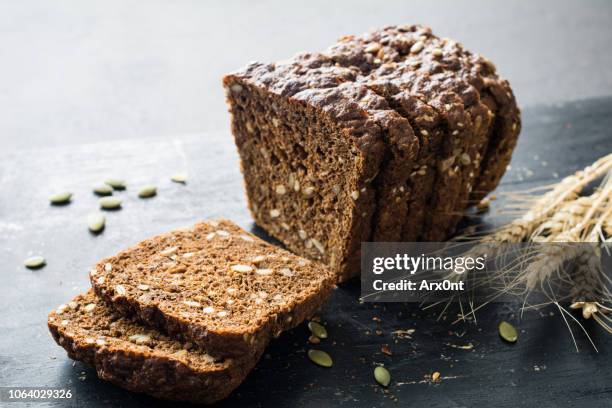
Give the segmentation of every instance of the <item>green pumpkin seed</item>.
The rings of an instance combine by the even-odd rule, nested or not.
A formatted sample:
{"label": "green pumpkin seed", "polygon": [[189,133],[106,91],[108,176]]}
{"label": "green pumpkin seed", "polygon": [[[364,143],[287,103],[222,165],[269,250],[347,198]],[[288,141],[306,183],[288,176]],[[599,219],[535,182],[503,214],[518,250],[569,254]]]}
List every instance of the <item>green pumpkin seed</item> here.
{"label": "green pumpkin seed", "polygon": [[107,196],[109,197],[103,197],[98,200],[99,203],[101,208],[106,209],[117,209],[121,207],[122,201],[120,198],[112,196]]}
{"label": "green pumpkin seed", "polygon": [[177,174],[176,174],[171,177],[171,181],[175,182],[176,183],[180,183],[185,184],[187,179],[187,175],[184,173],[179,173]]}
{"label": "green pumpkin seed", "polygon": [[328,353],[327,354],[326,352],[319,350],[312,349],[308,351],[308,356],[311,361],[320,366],[325,367],[331,367],[333,363],[333,362],[331,358]]}
{"label": "green pumpkin seed", "polygon": [[108,179],[103,182],[108,185],[114,189],[115,190],[124,190],[126,187],[125,181],[121,179],[111,178]]}
{"label": "green pumpkin seed", "polygon": [[157,190],[155,186],[145,186],[139,190],[138,195],[141,198],[149,198],[155,196],[157,192]]}
{"label": "green pumpkin seed", "polygon": [[87,219],[88,225],[89,230],[93,232],[100,232],[105,226],[105,222],[106,218],[104,214],[100,213],[93,213],[88,215]]}
{"label": "green pumpkin seed", "polygon": [[29,258],[24,261],[24,264],[27,268],[32,269],[40,268],[46,264],[46,261],[44,257],[40,256],[34,256]]}
{"label": "green pumpkin seed", "polygon": [[112,195],[113,191],[113,189],[110,185],[104,184],[100,184],[102,185],[98,185],[93,188],[93,192],[97,195],[101,196],[105,196]]}
{"label": "green pumpkin seed", "polygon": [[381,385],[385,387],[386,387],[390,384],[391,378],[389,371],[385,368],[381,366],[377,366],[374,370],[374,377],[377,382]]}
{"label": "green pumpkin seed", "polygon": [[68,192],[63,192],[56,194],[52,195],[49,199],[51,203],[52,204],[56,205],[65,204],[71,201],[72,193]]}
{"label": "green pumpkin seed", "polygon": [[329,336],[328,335],[326,328],[322,325],[316,322],[312,321],[308,323],[308,327],[312,334],[321,339],[325,339]]}
{"label": "green pumpkin seed", "polygon": [[500,335],[505,341],[513,343],[517,341],[518,337],[518,333],[515,327],[510,324],[510,323],[503,321],[499,324],[499,333]]}

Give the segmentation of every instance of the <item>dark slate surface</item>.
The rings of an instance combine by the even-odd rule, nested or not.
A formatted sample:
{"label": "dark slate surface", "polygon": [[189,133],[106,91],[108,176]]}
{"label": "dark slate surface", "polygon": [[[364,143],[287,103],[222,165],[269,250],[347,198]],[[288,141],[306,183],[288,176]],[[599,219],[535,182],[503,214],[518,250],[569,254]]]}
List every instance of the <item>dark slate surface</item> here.
{"label": "dark slate surface", "polygon": [[[229,134],[197,134],[163,140],[131,140],[0,154],[0,386],[48,386],[73,388],[79,407],[137,407],[176,406],[125,391],[97,379],[94,371],[80,363],[73,364],[49,336],[46,327],[46,312],[88,288],[86,273],[96,260],[148,236],[209,217],[229,217],[248,228],[253,227],[246,209],[237,159]],[[577,327],[573,327],[581,353],[577,353],[559,312],[553,309],[525,313],[520,320],[516,304],[495,304],[477,314],[477,323],[451,325],[458,310],[450,311],[446,320],[436,321],[437,311],[420,311],[417,304],[358,304],[358,282],[341,286],[320,315],[328,325],[330,338],[317,347],[332,354],[335,364],[330,370],[318,367],[306,360],[308,329],[303,325],[273,341],[256,369],[222,406],[361,407],[408,406],[449,407],[493,406],[500,407],[557,407],[574,406],[607,407],[612,406],[612,337],[589,321],[585,324],[600,351],[596,353]],[[524,113],[524,131],[510,171],[499,190],[516,190],[552,182],[612,151],[612,98],[530,109]],[[112,175],[126,178],[130,187],[119,195],[125,199],[123,210],[107,214],[107,229],[97,237],[86,231],[85,214],[96,209],[96,199],[91,193],[91,186]],[[499,339],[496,328],[500,318],[514,322],[521,332],[518,343],[510,346]],[[386,364],[394,380],[386,393],[373,382],[372,369],[378,363]],[[64,189],[75,192],[73,203],[64,207],[51,207],[46,200],[50,194]],[[45,255],[49,265],[37,271],[26,270],[21,262],[33,253]],[[135,198],[138,185],[153,183],[159,186],[159,196],[146,201]],[[169,176],[179,171],[191,174],[187,186],[170,183]],[[393,330],[415,328],[412,339],[397,339],[391,334]],[[503,200],[496,200],[487,221],[494,223]],[[433,384],[423,378],[434,371],[440,371],[443,380]],[[473,350],[454,349],[453,345],[474,344]],[[388,344],[393,356],[381,353],[382,344]]]}

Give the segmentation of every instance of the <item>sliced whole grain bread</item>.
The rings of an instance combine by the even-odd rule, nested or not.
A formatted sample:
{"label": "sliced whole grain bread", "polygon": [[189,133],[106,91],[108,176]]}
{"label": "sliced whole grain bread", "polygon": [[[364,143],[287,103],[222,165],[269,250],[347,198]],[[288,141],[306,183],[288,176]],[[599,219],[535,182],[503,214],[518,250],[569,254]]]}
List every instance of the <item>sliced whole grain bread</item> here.
{"label": "sliced whole grain bread", "polygon": [[131,391],[145,393],[158,398],[199,403],[211,403],[226,397],[238,386],[254,366],[263,351],[263,347],[241,357],[217,359],[191,343],[176,341],[153,329],[144,326],[120,315],[90,291],[51,311],[48,318],[48,326],[55,341],[66,350],[70,358],[82,361],[94,367],[99,377]]}
{"label": "sliced whole grain bread", "polygon": [[216,356],[240,356],[246,354],[256,355],[268,342],[271,337],[295,326],[315,312],[329,298],[336,279],[331,271],[318,263],[306,260],[265,242],[246,232],[229,220],[200,222],[193,227],[171,232],[148,239],[98,263],[90,273],[90,280],[97,295],[104,299],[125,316],[134,316],[144,323],[150,325],[179,340],[193,342]]}
{"label": "sliced whole grain bread", "polygon": [[455,41],[435,36],[427,26],[386,26],[361,36],[344,36],[323,53],[301,53],[290,59],[275,63],[254,62],[224,78],[232,129],[240,157],[250,209],[256,222],[295,253],[328,264],[341,282],[359,274],[360,241],[437,241],[447,239],[454,231],[466,208],[494,189],[504,173],[521,129],[520,112],[509,84],[497,74],[494,65],[484,57],[469,51]]}

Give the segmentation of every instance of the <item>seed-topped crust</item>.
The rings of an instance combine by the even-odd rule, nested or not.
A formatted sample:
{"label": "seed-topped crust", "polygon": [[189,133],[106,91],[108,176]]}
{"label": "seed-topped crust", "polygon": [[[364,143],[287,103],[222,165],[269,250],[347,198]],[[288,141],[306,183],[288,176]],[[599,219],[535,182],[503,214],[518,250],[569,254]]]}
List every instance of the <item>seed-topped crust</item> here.
{"label": "seed-topped crust", "polygon": [[313,313],[327,300],[333,287],[334,275],[322,265],[298,257],[286,251],[273,246],[248,233],[229,221],[221,220],[198,223],[192,228],[175,231],[146,240],[98,263],[90,275],[92,286],[98,295],[106,300],[123,315],[134,316],[176,338],[191,341],[219,356],[254,354],[274,336],[297,325]]}
{"label": "seed-topped crust", "polygon": [[120,315],[89,291],[51,312],[48,318],[48,326],[55,341],[66,350],[70,358],[82,361],[94,367],[99,377],[131,391],[146,393],[159,398],[200,403],[211,403],[226,397],[239,385],[256,363],[263,350],[263,346],[251,355],[244,355],[238,358],[214,358],[203,350],[190,343],[176,341],[150,328],[141,325]]}

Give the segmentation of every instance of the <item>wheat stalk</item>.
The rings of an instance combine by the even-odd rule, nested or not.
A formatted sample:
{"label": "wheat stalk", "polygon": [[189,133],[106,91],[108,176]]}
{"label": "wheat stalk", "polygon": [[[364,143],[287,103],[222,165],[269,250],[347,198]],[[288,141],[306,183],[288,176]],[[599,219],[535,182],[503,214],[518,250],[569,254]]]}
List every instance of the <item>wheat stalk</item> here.
{"label": "wheat stalk", "polygon": [[[612,332],[611,326],[607,322],[612,320],[603,313],[611,309],[604,305],[612,299],[611,293],[602,280],[602,269],[595,264],[600,258],[587,251],[597,249],[583,243],[589,242],[596,243],[612,240],[612,153],[598,160],[592,165],[565,178],[536,200],[522,200],[534,202],[532,207],[522,216],[496,231],[480,239],[477,245],[463,254],[463,256],[487,256],[491,259],[501,259],[508,254],[505,244],[524,242],[542,243],[520,251],[515,264],[507,265],[493,276],[474,277],[476,287],[498,280],[504,283],[503,293],[516,293],[524,296],[525,303],[530,292],[539,289],[549,297],[550,302],[559,306],[551,280],[553,276],[563,277],[567,281],[566,274],[561,275],[565,262],[572,261],[578,266],[570,276],[572,307],[582,309],[584,319],[592,317],[603,327]],[[593,194],[583,197],[578,196],[586,186],[604,175],[604,181]],[[466,274],[461,275],[454,273],[447,277],[455,281],[467,279]],[[605,288],[605,296],[594,297],[598,287]],[[518,265],[518,273],[513,273]]]}
{"label": "wheat stalk", "polygon": [[606,174],[612,169],[612,154],[608,154],[584,169],[566,177],[540,198],[535,203],[524,215],[493,233],[482,238],[480,243],[472,249],[471,255],[495,257],[499,244],[521,242],[533,235],[540,225],[546,222],[548,218],[552,217],[560,207],[574,202],[586,185]]}

